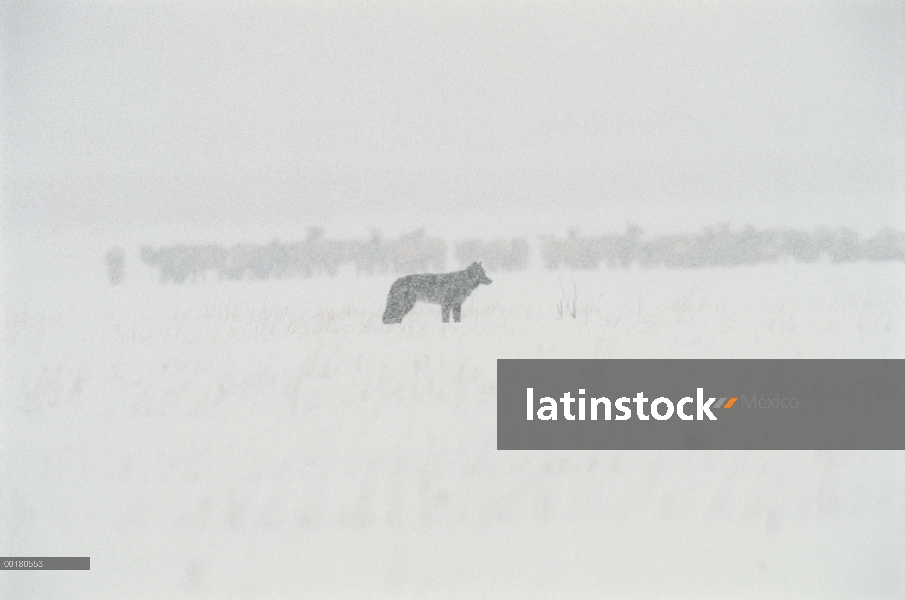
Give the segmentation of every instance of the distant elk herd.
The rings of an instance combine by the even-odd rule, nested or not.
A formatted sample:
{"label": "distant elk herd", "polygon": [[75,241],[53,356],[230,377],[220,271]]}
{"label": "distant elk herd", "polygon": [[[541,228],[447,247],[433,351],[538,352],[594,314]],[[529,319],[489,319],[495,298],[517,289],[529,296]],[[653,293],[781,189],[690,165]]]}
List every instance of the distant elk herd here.
{"label": "distant elk herd", "polygon": [[[849,229],[805,231],[786,229],[761,229],[750,227],[735,231],[726,226],[710,227],[699,233],[644,237],[641,228],[629,226],[623,234],[583,236],[573,229],[565,237],[539,236],[537,246],[543,266],[548,269],[594,269],[604,265],[610,268],[649,267],[681,268],[748,265],[782,261],[813,262],[826,259],[832,262],[905,260],[905,233],[886,229],[869,239],[861,239]],[[293,277],[334,276],[346,265],[360,275],[385,274],[439,273],[446,269],[447,243],[442,239],[426,235],[423,228],[387,241],[375,230],[368,238],[344,240],[326,238],[320,228],[310,228],[304,241],[287,243],[275,240],[267,244],[236,244],[228,247],[218,244],[175,244],[154,248],[143,245],[138,253],[143,263],[158,268],[161,283],[199,281],[212,277],[217,280],[262,280]],[[454,247],[454,257],[462,267],[481,260],[489,272],[521,271],[529,267],[532,247],[525,239],[499,239],[488,241],[472,238],[458,241]],[[105,259],[110,282],[116,284],[125,280],[125,254],[120,246],[108,249]]]}

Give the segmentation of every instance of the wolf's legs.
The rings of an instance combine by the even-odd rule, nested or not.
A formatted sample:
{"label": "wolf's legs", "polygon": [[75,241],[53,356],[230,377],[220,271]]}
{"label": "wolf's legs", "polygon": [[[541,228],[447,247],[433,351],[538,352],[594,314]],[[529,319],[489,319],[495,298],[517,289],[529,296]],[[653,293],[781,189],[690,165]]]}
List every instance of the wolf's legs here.
{"label": "wolf's legs", "polygon": [[450,305],[445,304],[441,306],[442,312],[442,321],[443,323],[447,323],[449,322],[450,312]]}
{"label": "wolf's legs", "polygon": [[457,305],[453,305],[452,309],[453,317],[455,322],[460,322],[461,318],[461,304],[455,304]]}

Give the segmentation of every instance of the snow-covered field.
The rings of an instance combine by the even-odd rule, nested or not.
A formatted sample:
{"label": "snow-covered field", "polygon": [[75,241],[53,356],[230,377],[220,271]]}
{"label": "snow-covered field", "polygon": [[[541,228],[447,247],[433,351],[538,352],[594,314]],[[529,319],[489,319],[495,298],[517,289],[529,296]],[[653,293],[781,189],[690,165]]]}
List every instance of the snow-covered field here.
{"label": "snow-covered field", "polygon": [[[465,302],[461,324],[441,324],[439,307],[418,305],[401,326],[386,327],[379,320],[392,276],[252,282],[214,282],[161,286],[130,249],[126,284],[111,287],[104,277],[102,251],[20,258],[8,248],[5,259],[0,467],[0,556],[91,556],[90,572],[4,572],[0,578],[0,598],[318,598],[389,597],[574,598],[905,598],[905,452],[500,452],[495,449],[496,358],[905,358],[905,264],[777,264],[735,269],[496,273]],[[556,308],[577,293],[576,319]]]}

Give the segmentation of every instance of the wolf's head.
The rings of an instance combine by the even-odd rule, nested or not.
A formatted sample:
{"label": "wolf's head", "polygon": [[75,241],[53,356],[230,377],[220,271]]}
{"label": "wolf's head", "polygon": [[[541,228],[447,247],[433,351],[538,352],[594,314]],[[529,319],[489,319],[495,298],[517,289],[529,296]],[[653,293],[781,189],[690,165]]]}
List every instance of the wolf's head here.
{"label": "wolf's head", "polygon": [[469,266],[467,270],[472,277],[476,280],[478,284],[491,284],[492,280],[487,277],[481,262],[474,262]]}

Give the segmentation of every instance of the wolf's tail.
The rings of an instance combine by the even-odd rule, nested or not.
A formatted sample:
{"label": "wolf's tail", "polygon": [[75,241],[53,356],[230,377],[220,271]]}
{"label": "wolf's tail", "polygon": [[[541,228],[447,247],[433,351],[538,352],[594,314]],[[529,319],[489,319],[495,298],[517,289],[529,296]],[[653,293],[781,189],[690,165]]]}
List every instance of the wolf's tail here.
{"label": "wolf's tail", "polygon": [[388,305],[383,315],[383,324],[398,324],[402,322],[402,317],[397,314],[397,311],[394,310],[392,306]]}
{"label": "wolf's tail", "polygon": [[383,324],[396,324],[401,323],[404,316],[411,310],[414,305],[414,300],[410,298],[405,285],[398,279],[391,287],[388,295],[387,304],[383,317]]}

